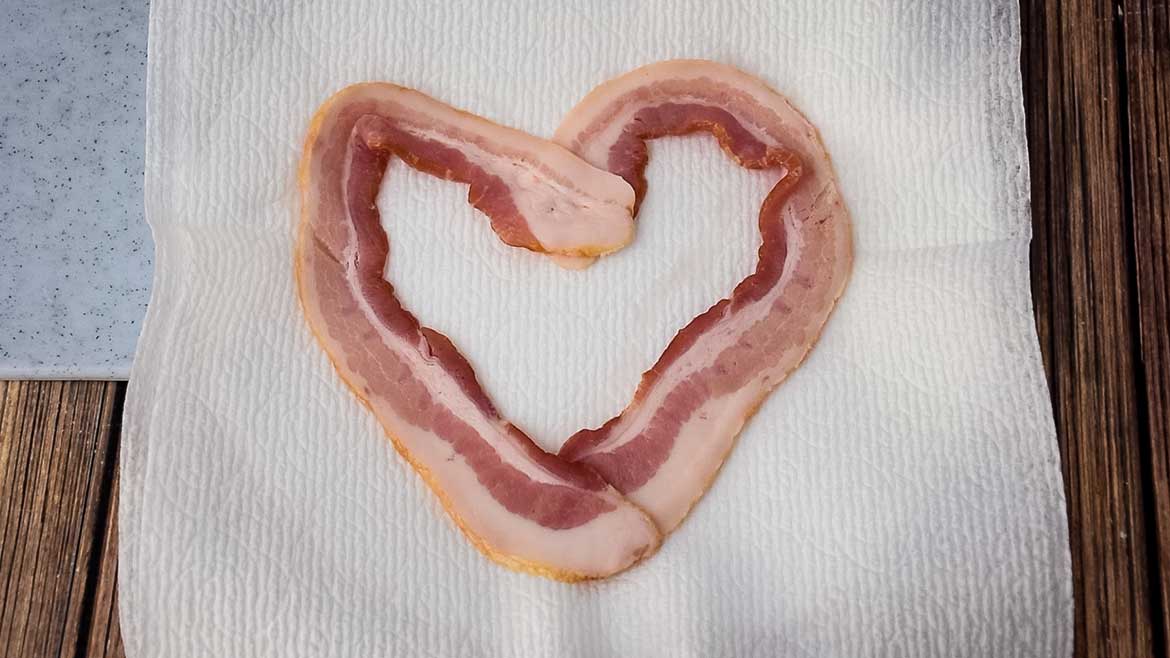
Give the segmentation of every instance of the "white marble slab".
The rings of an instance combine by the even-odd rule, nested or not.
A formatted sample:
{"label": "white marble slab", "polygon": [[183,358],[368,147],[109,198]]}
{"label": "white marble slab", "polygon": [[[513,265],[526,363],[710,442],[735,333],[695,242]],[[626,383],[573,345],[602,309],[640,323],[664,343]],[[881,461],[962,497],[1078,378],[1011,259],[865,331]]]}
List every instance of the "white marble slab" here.
{"label": "white marble slab", "polygon": [[141,0],[53,0],[44,2],[0,2],[0,378],[123,378],[127,375],[149,293],[152,246],[142,209],[143,122],[148,4]]}

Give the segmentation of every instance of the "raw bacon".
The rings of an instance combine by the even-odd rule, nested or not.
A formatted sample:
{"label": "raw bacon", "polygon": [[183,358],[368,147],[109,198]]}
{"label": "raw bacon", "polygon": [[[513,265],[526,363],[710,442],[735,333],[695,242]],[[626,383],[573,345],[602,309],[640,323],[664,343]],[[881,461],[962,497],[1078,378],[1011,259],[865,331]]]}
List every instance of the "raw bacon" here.
{"label": "raw bacon", "polygon": [[[376,415],[398,449],[438,494],[451,516],[480,551],[508,566],[566,580],[603,577],[628,567],[656,550],[663,534],[673,530],[710,485],[748,417],[809,353],[845,286],[852,261],[850,223],[829,158],[813,126],[780,95],[742,72],[709,61],[671,61],[644,67],[596,88],[569,114],[550,143],[458,111],[417,92],[393,85],[372,83],[346,88],[321,107],[311,126],[301,166],[303,213],[296,258],[297,281],[306,316],[342,378]],[[419,170],[469,185],[469,202],[486,214],[504,243],[548,254],[565,267],[583,267],[632,239],[632,217],[646,192],[647,140],[699,131],[710,132],[728,155],[745,168],[775,170],[778,180],[761,207],[758,220],[762,238],[757,267],[730,294],[682,329],[643,378],[628,408],[600,428],[577,432],[556,456],[547,454],[498,414],[466,360],[446,337],[421,325],[399,302],[383,274],[389,247],[374,201],[389,159],[396,156]]]}
{"label": "raw bacon", "polygon": [[620,178],[591,166],[559,146],[454,109],[411,89],[373,82],[346,88],[322,105],[311,125],[300,169],[302,219],[296,255],[296,275],[305,315],[342,379],[375,414],[396,447],[437,494],[456,523],[482,552],[507,566],[565,580],[604,577],[626,568],[656,550],[661,537],[653,522],[590,469],[545,453],[519,430],[500,417],[466,361],[445,336],[423,326],[399,302],[383,274],[389,247],[374,200],[390,157],[396,156],[423,172],[469,184],[469,202],[486,214],[503,242],[533,250],[579,257],[608,253],[631,239],[633,192]]}
{"label": "raw bacon", "polygon": [[[732,293],[680,331],[651,369],[644,374],[630,406],[599,429],[579,431],[561,448],[561,457],[590,466],[653,517],[664,534],[674,529],[711,484],[744,424],[771,391],[798,366],[815,343],[848,278],[851,265],[850,221],[828,156],[814,127],[783,97],[754,78],[727,66],[705,61],[669,61],[646,66],[599,86],[569,113],[553,138],[594,165],[622,176],[636,191],[639,204],[646,191],[647,139],[703,131],[713,134],[724,151],[742,167],[775,170],[780,177],[758,213],[762,240],[757,267]],[[562,259],[563,264],[588,264],[587,258]]]}

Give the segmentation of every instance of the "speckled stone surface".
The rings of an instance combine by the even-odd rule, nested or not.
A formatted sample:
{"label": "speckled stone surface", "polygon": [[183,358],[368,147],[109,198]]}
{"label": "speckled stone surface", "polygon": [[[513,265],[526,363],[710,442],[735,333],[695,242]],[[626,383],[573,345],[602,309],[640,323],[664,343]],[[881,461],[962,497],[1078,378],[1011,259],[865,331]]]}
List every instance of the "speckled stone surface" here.
{"label": "speckled stone surface", "polygon": [[33,377],[123,378],[128,372],[150,288],[152,245],[142,209],[143,127],[148,4],[140,0],[53,1],[30,3],[0,2],[0,169],[0,340],[0,378]]}

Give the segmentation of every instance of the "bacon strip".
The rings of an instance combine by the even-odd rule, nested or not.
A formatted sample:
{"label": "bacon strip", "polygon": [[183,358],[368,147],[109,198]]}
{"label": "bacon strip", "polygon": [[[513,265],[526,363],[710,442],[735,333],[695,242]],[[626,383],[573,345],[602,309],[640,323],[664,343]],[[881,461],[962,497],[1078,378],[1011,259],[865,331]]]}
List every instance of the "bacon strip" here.
{"label": "bacon strip", "polygon": [[[744,168],[777,170],[779,179],[760,209],[759,226],[763,239],[756,271],[737,285],[732,294],[695,319],[675,337],[653,367],[643,375],[631,405],[599,429],[578,431],[561,449],[561,457],[590,466],[653,517],[664,534],[674,529],[708,488],[745,423],[769,393],[798,366],[815,343],[848,278],[852,256],[850,222],[831,163],[814,127],[780,95],[758,80],[732,68],[706,61],[669,61],[643,67],[595,88],[566,118],[553,138],[592,164],[618,174],[635,189],[639,204],[646,191],[647,139],[703,131],[712,132],[725,152]],[[562,264],[586,265],[588,259],[561,259]]]}
{"label": "bacon strip", "polygon": [[563,580],[603,577],[624,569],[656,550],[661,538],[653,522],[593,471],[546,453],[499,415],[478,382],[471,367],[445,336],[423,326],[401,305],[382,275],[389,250],[375,201],[389,159],[394,155],[421,171],[469,185],[469,202],[486,214],[500,238],[510,245],[579,257],[608,253],[631,239],[633,192],[620,178],[590,166],[561,147],[456,110],[415,91],[388,84],[371,83],[348,87],[323,104],[311,124],[300,169],[303,209],[296,259],[296,274],[304,312],[340,376],[377,417],[395,445],[441,499],[451,517],[480,551],[507,566]]}

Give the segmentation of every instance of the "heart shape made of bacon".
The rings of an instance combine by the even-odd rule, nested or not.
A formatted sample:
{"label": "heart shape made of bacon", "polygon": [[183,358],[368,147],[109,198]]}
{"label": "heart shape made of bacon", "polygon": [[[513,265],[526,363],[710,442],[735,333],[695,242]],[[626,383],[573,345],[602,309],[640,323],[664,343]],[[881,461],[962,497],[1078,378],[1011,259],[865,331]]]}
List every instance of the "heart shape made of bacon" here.
{"label": "heart shape made of bacon", "polygon": [[[310,326],[343,381],[377,418],[395,447],[425,480],[473,545],[492,559],[509,567],[567,581],[607,577],[651,555],[709,487],[747,419],[810,352],[845,286],[852,263],[850,220],[828,155],[815,129],[785,98],[752,76],[713,61],[677,60],[648,65],[596,87],[569,113],[550,142],[457,110],[416,91],[384,82],[348,86],[325,102],[312,119],[300,167],[302,214],[294,264],[300,299]],[[498,413],[469,364],[447,337],[424,326],[401,305],[383,274],[390,247],[375,202],[388,161],[396,156],[420,171],[469,185],[468,202],[487,216],[499,238],[507,244],[549,254],[562,266],[583,267],[631,241],[634,216],[646,190],[647,139],[708,130],[732,159],[745,168],[775,170],[778,179],[758,212],[762,244],[756,269],[722,300],[682,328],[642,379],[629,406],[600,428],[578,431],[556,455],[547,453]]]}

